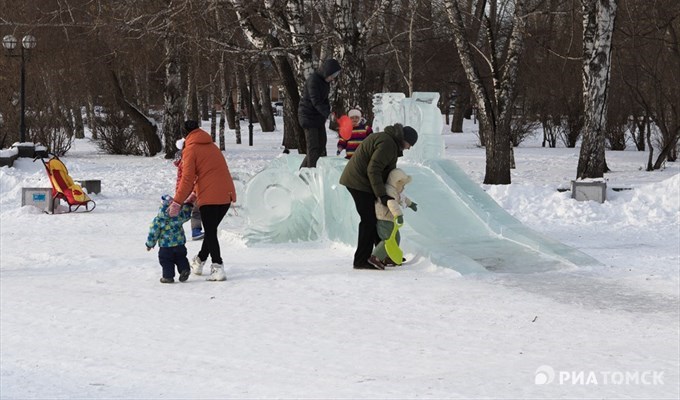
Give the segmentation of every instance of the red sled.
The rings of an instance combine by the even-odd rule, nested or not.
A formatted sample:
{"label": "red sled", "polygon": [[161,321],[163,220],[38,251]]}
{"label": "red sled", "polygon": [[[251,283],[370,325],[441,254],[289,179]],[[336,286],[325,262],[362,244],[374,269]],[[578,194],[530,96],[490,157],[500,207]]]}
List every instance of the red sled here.
{"label": "red sled", "polygon": [[52,186],[52,208],[56,211],[56,206],[61,198],[69,205],[69,212],[74,212],[80,209],[80,207],[85,206],[83,212],[90,212],[96,207],[96,203],[84,192],[81,186],[72,180],[65,165],[55,154],[46,162],[42,157],[41,160],[45,167]]}

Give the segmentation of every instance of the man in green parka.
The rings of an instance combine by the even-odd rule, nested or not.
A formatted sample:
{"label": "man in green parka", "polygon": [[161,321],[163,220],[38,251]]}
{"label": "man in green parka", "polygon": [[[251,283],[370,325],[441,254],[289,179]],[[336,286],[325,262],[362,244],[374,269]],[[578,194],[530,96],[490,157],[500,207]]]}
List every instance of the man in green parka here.
{"label": "man in green parka", "polygon": [[370,258],[373,248],[380,240],[377,233],[377,221],[375,213],[375,202],[378,198],[384,206],[392,198],[386,194],[385,183],[390,171],[396,168],[397,158],[403,155],[403,150],[408,149],[414,145],[418,138],[417,132],[412,127],[395,124],[384,128],[384,132],[378,132],[368,136],[359,146],[352,157],[348,162],[340,178],[339,183],[347,187],[353,199],[360,218],[357,247],[354,257],[353,264],[355,269],[384,269],[383,265],[368,263]]}

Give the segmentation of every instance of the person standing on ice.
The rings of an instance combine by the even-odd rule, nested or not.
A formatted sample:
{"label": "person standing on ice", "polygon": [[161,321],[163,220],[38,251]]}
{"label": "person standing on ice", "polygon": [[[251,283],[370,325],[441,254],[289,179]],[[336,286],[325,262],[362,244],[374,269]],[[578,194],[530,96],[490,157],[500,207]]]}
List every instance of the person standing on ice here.
{"label": "person standing on ice", "polygon": [[299,168],[315,168],[319,157],[326,156],[326,150],[327,136],[325,126],[326,121],[331,113],[329,100],[330,84],[341,72],[341,67],[338,61],[334,59],[327,59],[318,70],[309,75],[304,85],[303,94],[298,107],[298,120],[305,133],[306,145],[306,155]]}
{"label": "person standing on ice", "polygon": [[185,139],[182,157],[182,176],[168,212],[171,216],[178,214],[182,203],[192,192],[196,193],[202,222],[204,227],[204,238],[200,251],[191,261],[191,271],[197,275],[202,275],[203,267],[208,257],[211,256],[211,274],[206,280],[213,281],[222,281],[226,280],[217,233],[217,228],[227,212],[232,202],[237,200],[236,190],[225,158],[208,133],[200,129],[198,121],[188,120],[184,123]]}
{"label": "person standing on ice", "polygon": [[164,194],[161,198],[161,206],[157,214],[151,224],[145,245],[149,252],[157,243],[159,247],[158,256],[162,271],[161,283],[174,283],[175,267],[176,265],[180,282],[185,282],[188,278],[190,274],[190,266],[187,257],[186,240],[183,227],[183,224],[191,218],[192,209],[194,208],[192,204],[195,200],[195,196],[192,194],[187,198],[186,202],[181,208],[178,215],[170,216],[168,212],[169,207],[173,200],[170,196]]}
{"label": "person standing on ice", "polygon": [[403,155],[403,150],[409,149],[416,143],[418,136],[416,130],[409,126],[403,127],[400,123],[385,127],[383,132],[374,133],[367,137],[357,149],[353,156],[347,163],[338,182],[346,187],[354,200],[356,209],[360,217],[358,232],[357,248],[354,255],[353,264],[355,269],[385,269],[382,266],[369,263],[373,248],[380,241],[377,231],[377,220],[374,203],[377,199],[386,207],[389,200],[394,200],[386,191],[385,183],[390,172],[395,169],[398,158]]}
{"label": "person standing on ice", "polygon": [[350,159],[358,147],[365,138],[372,133],[371,127],[367,125],[365,119],[362,118],[361,111],[355,108],[348,112],[348,116],[352,123],[352,132],[350,138],[346,140],[344,138],[340,137],[337,144],[337,151],[336,155],[339,155],[344,149],[346,154],[345,158]]}
{"label": "person standing on ice", "polygon": [[[417,203],[414,202],[403,193],[405,186],[411,182],[412,178],[399,168],[395,168],[389,174],[385,186],[387,195],[393,199],[388,200],[386,206],[379,200],[375,200],[375,210],[377,221],[377,232],[381,241],[374,249],[372,254],[368,261],[372,265],[382,270],[386,266],[390,266],[398,265],[388,255],[385,246],[385,242],[390,236],[394,228],[394,220],[396,216],[398,224],[403,224],[403,216],[402,205],[417,211]],[[396,237],[396,243],[400,244],[400,235],[397,230]]]}

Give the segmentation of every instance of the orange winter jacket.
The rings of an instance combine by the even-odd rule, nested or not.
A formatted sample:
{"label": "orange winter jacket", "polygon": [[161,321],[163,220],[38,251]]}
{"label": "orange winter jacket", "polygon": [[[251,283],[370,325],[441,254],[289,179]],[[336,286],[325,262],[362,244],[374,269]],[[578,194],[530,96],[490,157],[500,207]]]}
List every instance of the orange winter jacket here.
{"label": "orange winter jacket", "polygon": [[199,128],[192,131],[187,135],[182,153],[182,175],[174,197],[175,201],[182,204],[192,191],[196,192],[198,205],[221,205],[236,202],[237,197],[233,181],[225,158],[208,133]]}

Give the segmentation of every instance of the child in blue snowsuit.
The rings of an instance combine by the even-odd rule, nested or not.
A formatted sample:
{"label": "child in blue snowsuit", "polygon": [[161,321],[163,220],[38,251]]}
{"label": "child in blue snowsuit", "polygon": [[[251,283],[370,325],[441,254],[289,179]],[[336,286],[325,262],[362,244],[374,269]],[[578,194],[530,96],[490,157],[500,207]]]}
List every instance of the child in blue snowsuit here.
{"label": "child in blue snowsuit", "polygon": [[186,240],[183,225],[186,221],[190,220],[193,206],[189,201],[183,205],[178,216],[174,217],[170,217],[167,212],[169,206],[173,201],[172,197],[164,194],[161,198],[161,206],[157,215],[152,221],[146,243],[147,251],[150,251],[158,242],[159,248],[158,254],[159,262],[162,267],[162,274],[161,283],[173,283],[175,274],[175,265],[179,273],[179,281],[183,282],[187,280],[190,274],[190,266],[187,257],[187,250],[185,246]]}

